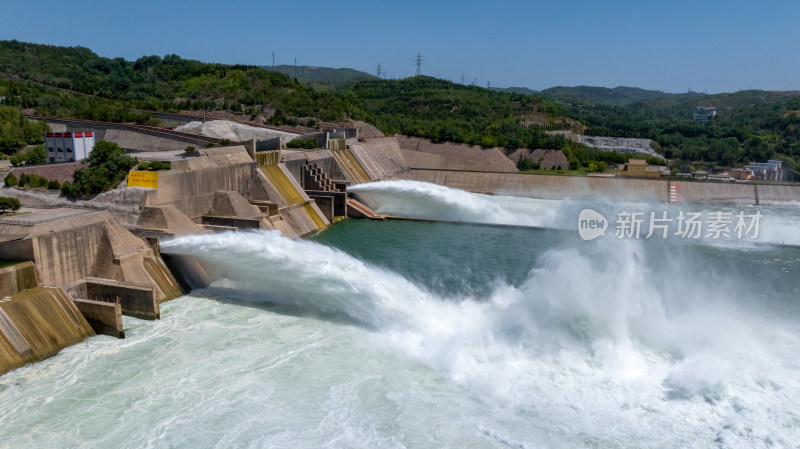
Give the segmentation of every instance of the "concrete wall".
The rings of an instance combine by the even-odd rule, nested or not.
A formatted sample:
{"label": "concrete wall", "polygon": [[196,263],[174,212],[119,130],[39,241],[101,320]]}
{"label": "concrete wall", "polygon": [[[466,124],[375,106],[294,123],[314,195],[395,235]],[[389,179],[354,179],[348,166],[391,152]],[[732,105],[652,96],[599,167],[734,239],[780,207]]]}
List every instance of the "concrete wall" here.
{"label": "concrete wall", "polygon": [[483,162],[458,158],[447,157],[435,154],[409,150],[401,150],[404,158],[409,168],[427,169],[436,170],[449,170],[486,171],[489,167]]}
{"label": "concrete wall", "polygon": [[796,204],[800,202],[800,185],[771,185],[759,184],[756,188],[759,204]]}
{"label": "concrete wall", "polygon": [[142,208],[136,225],[146,229],[159,230],[174,237],[200,233],[203,230],[193,222],[184,214],[172,205],[164,205],[160,206],[150,206]]}
{"label": "concrete wall", "polygon": [[302,166],[311,163],[316,165],[329,179],[334,180],[342,181],[347,179],[345,175],[335,160],[330,150],[316,150],[318,151],[300,152],[294,152],[286,151],[282,152],[283,162],[289,172],[298,182],[302,177]]}
{"label": "concrete wall", "polygon": [[532,175],[497,173],[421,170],[411,170],[401,178],[428,182],[469,191],[485,193],[501,193],[518,196],[551,199],[559,199],[567,197],[602,196],[627,200],[654,200],[667,203],[668,189],[666,181],[612,178],[600,178],[546,175]]}
{"label": "concrete wall", "polygon": [[267,139],[256,143],[256,149],[255,147],[256,152],[268,151],[275,150],[280,150],[281,144],[281,137],[274,137],[276,138]]}
{"label": "concrete wall", "polygon": [[186,171],[178,171],[174,170],[159,172],[158,188],[155,196],[150,199],[149,205],[172,205],[192,219],[197,218],[211,210],[215,190],[228,190],[235,191],[248,197],[255,178],[256,162],[241,164],[209,167]]}
{"label": "concrete wall", "polygon": [[125,337],[122,320],[122,312],[121,305],[114,302],[110,302],[96,301],[84,299],[74,299],[74,304],[96,333],[121,338]]}
{"label": "concrete wall", "polygon": [[544,175],[533,175],[434,170],[415,170],[394,177],[398,179],[409,179],[432,183],[474,192],[491,193],[501,193],[520,196],[550,199],[559,199],[568,197],[601,196],[626,200],[654,200],[665,203],[669,201],[669,184],[680,185],[680,201],[702,203],[706,202],[750,204],[791,204],[800,203],[800,186],[745,183],[725,183],[670,181],[658,179],[611,178]]}
{"label": "concrete wall", "polygon": [[95,301],[116,303],[118,297],[122,314],[143,319],[160,319],[160,303],[155,295],[153,286],[91,277],[64,286],[65,290],[75,299],[86,299]]}
{"label": "concrete wall", "polygon": [[[16,226],[28,232],[21,240],[0,245],[0,257],[9,258],[9,253],[35,263],[39,278],[44,285],[59,286],[80,280],[86,277],[95,277],[141,284],[152,285],[159,301],[179,297],[181,293],[176,281],[171,276],[158,255],[146,242],[126,229],[108,212],[97,212],[31,226]],[[4,226],[8,230],[14,231],[12,226]]]}
{"label": "concrete wall", "polygon": [[757,186],[753,184],[723,183],[709,182],[679,182],[673,181],[672,184],[676,184],[680,186],[680,197],[682,202],[720,202],[750,204],[757,204],[756,197],[756,192]]}
{"label": "concrete wall", "polygon": [[240,229],[262,229],[262,220],[258,218],[240,218],[229,216],[218,216],[204,215],[201,219],[203,225],[222,226],[230,227]]}
{"label": "concrete wall", "polygon": [[15,265],[0,269],[0,298],[10,295],[14,293],[36,287],[37,283],[35,268],[33,262],[23,262]]}
{"label": "concrete wall", "polygon": [[63,348],[79,342],[94,334],[91,327],[65,292],[59,288],[51,288],[35,287],[35,288],[13,294],[10,302],[0,302],[0,375],[22,365],[40,360],[55,354]]}
{"label": "concrete wall", "polygon": [[[516,162],[507,157],[501,148],[493,148],[448,142],[434,143],[428,139],[404,136],[396,136],[401,149],[411,151],[433,154],[447,158],[442,160],[449,162],[469,160],[483,164],[481,171],[513,173],[517,173]],[[458,168],[447,166],[436,167],[436,168],[453,170]]]}
{"label": "concrete wall", "polygon": [[[346,192],[322,191],[307,191],[307,193],[317,204],[322,210],[322,206],[320,202],[322,197],[330,198],[330,200],[322,200],[327,204],[329,201],[331,204],[333,216],[346,216],[347,196]],[[331,223],[333,222],[333,217],[328,217],[326,212],[326,216]]]}
{"label": "concrete wall", "polygon": [[368,139],[363,142],[353,142],[348,145],[351,153],[367,173],[372,180],[383,180],[408,169],[396,136]]}

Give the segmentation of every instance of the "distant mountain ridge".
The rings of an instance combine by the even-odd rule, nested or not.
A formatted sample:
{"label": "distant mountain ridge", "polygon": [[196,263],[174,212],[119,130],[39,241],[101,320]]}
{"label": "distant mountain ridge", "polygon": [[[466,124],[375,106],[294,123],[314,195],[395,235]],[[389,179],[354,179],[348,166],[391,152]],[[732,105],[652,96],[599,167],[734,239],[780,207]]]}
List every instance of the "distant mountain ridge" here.
{"label": "distant mountain ridge", "polygon": [[573,87],[555,86],[538,92],[539,96],[551,100],[564,103],[581,104],[599,104],[617,106],[626,106],[640,101],[668,97],[684,96],[688,97],[695,96],[701,96],[702,94],[691,92],[684,94],[675,94],[654,90],[649,90],[633,87],[620,86],[612,88],[588,86],[577,86]]}
{"label": "distant mountain ridge", "polygon": [[277,66],[259,66],[262,68],[269,71],[281,73],[293,78],[303,81],[334,85],[357,81],[377,79],[379,78],[366,72],[348,68],[334,68],[314,66],[305,66],[279,65]]}
{"label": "distant mountain ridge", "polygon": [[527,95],[535,95],[539,93],[539,91],[534,90],[524,87],[516,87],[498,88],[494,87],[489,89],[497,92],[508,93]]}

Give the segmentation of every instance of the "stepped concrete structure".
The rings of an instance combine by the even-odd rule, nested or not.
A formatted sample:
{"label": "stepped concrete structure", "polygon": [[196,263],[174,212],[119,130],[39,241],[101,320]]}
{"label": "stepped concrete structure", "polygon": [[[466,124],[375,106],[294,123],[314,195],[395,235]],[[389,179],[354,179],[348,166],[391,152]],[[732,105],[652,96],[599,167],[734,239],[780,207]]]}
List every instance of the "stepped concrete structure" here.
{"label": "stepped concrete structure", "polygon": [[[280,161],[280,151],[268,151],[256,153],[260,170],[258,178],[260,186],[253,190],[253,200],[265,200],[277,204],[280,215],[289,226],[295,235],[304,236],[326,228],[331,223],[311,198],[304,192],[297,179],[292,176],[285,164]],[[288,234],[282,230],[285,235]]]}
{"label": "stepped concrete structure", "polygon": [[68,209],[44,209],[25,216],[26,221],[12,220],[0,220],[0,258],[8,260],[31,261],[35,264],[39,280],[46,286],[61,286],[90,276],[151,286],[158,302],[178,297],[182,292],[158,256],[146,241],[133,235],[108,211],[92,211]]}
{"label": "stepped concrete structure", "polygon": [[93,329],[72,300],[62,288],[44,288],[37,283],[34,265],[28,261],[20,264],[0,269],[0,288],[4,297],[0,301],[0,375],[13,369],[52,356],[64,348],[77,343],[94,334]]}

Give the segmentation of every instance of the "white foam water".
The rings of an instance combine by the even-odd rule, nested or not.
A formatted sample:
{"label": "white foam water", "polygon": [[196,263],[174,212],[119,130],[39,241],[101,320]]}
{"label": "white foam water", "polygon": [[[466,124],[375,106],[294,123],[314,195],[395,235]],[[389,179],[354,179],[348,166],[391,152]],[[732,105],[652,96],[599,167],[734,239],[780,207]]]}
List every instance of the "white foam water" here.
{"label": "white foam water", "polygon": [[[547,239],[511,242],[508,257],[527,250],[541,253],[522,283],[497,282],[486,296],[445,295],[392,271],[315,242],[287,240],[272,230],[185,237],[161,245],[164,252],[193,255],[214,266],[224,277],[205,291],[165,304],[158,323],[127,319],[128,340],[95,337],[43,362],[24,367],[0,378],[0,447],[453,447],[537,448],[542,447],[796,447],[800,437],[800,331],[797,295],[800,290],[800,258],[794,249],[760,251],[605,238],[583,243],[576,235],[550,232]],[[445,214],[480,213],[488,203],[507,224],[519,224],[527,213],[540,216],[529,222],[568,230],[576,204],[531,201],[532,209],[492,197],[433,189],[406,193],[408,205],[439,197],[418,213],[479,204]],[[767,279],[744,263],[753,256],[781,271]],[[781,220],[797,225],[789,213]]]}

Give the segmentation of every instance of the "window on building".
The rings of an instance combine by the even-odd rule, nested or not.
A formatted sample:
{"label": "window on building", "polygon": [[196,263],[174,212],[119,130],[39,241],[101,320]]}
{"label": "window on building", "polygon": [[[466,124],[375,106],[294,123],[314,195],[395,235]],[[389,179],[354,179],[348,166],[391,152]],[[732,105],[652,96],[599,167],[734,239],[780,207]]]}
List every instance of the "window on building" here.
{"label": "window on building", "polygon": [[55,157],[50,157],[49,160],[50,163],[54,163],[55,161]]}
{"label": "window on building", "polygon": [[59,152],[63,152],[62,148],[58,147],[60,148],[57,148],[58,153]]}
{"label": "window on building", "polygon": [[50,153],[54,153],[54,148],[52,147],[48,147],[48,152]]}

